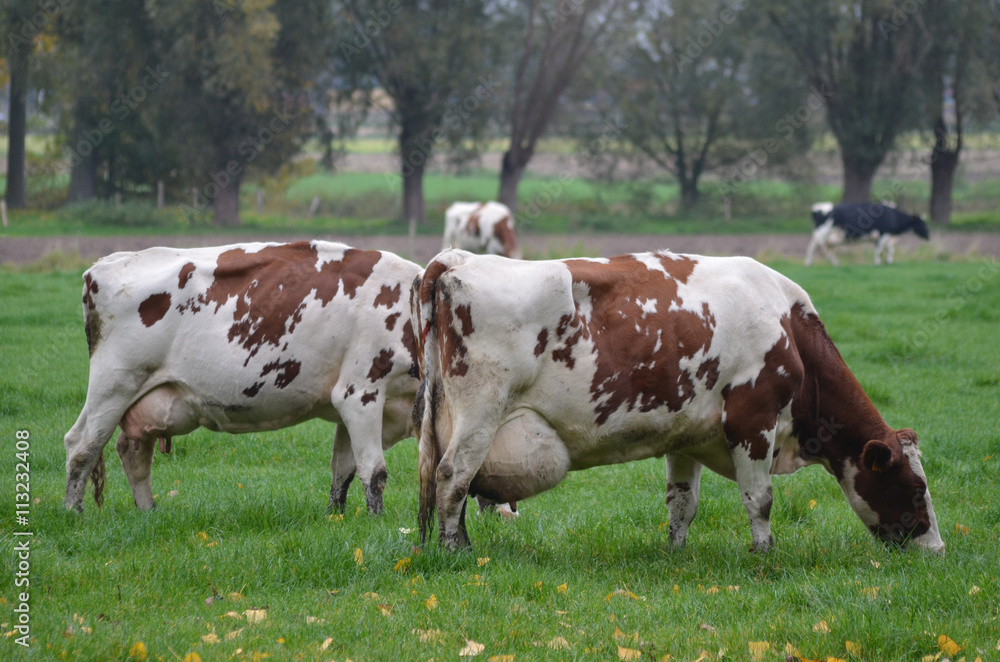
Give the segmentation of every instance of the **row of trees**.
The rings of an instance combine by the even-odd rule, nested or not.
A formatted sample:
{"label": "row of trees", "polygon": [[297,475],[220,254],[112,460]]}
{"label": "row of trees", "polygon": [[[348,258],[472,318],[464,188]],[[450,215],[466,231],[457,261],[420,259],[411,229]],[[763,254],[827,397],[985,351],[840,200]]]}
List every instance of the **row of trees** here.
{"label": "row of trees", "polygon": [[95,0],[91,2],[8,0],[0,13],[9,89],[7,204],[14,208],[26,205],[25,139],[29,106],[54,126],[59,159],[70,172],[70,201],[150,190],[150,182],[165,181],[175,196],[193,196],[193,205],[212,208],[217,224],[239,223],[239,183],[290,161],[308,138],[318,137],[328,153],[361,125],[369,109],[382,106],[392,119],[398,140],[404,216],[416,224],[424,218],[423,176],[430,158],[445,151],[455,159],[475,155],[489,135],[506,137],[497,198],[516,208],[518,185],[543,136],[554,131],[579,137],[592,163],[637,157],[677,179],[685,206],[698,204],[702,175],[716,172],[724,195],[759,171],[807,150],[817,129],[827,128],[840,145],[846,201],[868,200],[874,175],[902,131],[921,130],[927,136],[933,220],[947,223],[952,186],[967,126],[994,121],[1000,102],[1000,7],[996,0],[818,0],[814,2],[727,0],[311,0]]}

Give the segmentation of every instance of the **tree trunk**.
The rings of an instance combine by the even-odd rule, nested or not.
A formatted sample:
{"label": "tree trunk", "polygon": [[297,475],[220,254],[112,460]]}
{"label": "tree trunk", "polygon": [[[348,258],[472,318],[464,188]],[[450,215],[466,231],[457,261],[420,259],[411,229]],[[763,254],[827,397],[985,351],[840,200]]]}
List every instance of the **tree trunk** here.
{"label": "tree trunk", "polygon": [[693,208],[698,204],[700,195],[697,184],[697,180],[692,177],[679,178],[681,190],[681,205],[683,210],[689,210]]}
{"label": "tree trunk", "polygon": [[230,181],[224,186],[220,186],[218,192],[213,201],[213,223],[218,226],[235,227],[241,224],[239,209],[240,176],[234,175]]}
{"label": "tree trunk", "polygon": [[5,197],[8,208],[17,209],[27,207],[26,160],[25,142],[26,128],[26,97],[28,82],[28,54],[25,46],[23,54],[20,48],[15,48],[13,52],[9,52],[10,95],[9,104],[7,182]]}
{"label": "tree trunk", "polygon": [[423,224],[425,220],[425,207],[423,187],[423,178],[425,167],[423,163],[419,165],[409,165],[404,163],[402,168],[403,178],[403,218],[410,224]]}
{"label": "tree trunk", "polygon": [[97,181],[97,156],[93,150],[86,156],[80,156],[77,165],[71,169],[68,193],[68,201],[72,203],[92,200],[96,197]]}
{"label": "tree trunk", "polygon": [[508,150],[503,155],[498,201],[510,208],[512,212],[516,212],[518,198],[517,194],[520,181],[526,169],[527,159],[516,158],[512,150]]}
{"label": "tree trunk", "polygon": [[932,153],[931,166],[931,184],[930,215],[931,223],[944,226],[949,225],[952,206],[952,196],[954,181],[954,177],[959,161],[959,152],[955,150],[936,150]]}
{"label": "tree trunk", "polygon": [[872,185],[877,166],[852,160],[846,157],[842,157],[844,173],[844,190],[842,202],[847,203],[861,203],[870,201]]}

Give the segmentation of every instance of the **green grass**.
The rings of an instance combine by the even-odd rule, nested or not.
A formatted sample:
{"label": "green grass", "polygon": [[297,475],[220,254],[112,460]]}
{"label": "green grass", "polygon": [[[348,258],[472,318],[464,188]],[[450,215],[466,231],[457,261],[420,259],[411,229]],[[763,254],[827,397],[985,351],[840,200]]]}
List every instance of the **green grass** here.
{"label": "green grass", "polygon": [[[486,646],[479,659],[511,654],[517,659],[618,660],[619,646],[642,651],[642,659],[694,660],[703,650],[735,660],[750,660],[749,642],[769,642],[762,660],[784,660],[787,642],[812,659],[918,660],[938,652],[938,635],[952,637],[966,659],[995,659],[998,634],[1000,503],[999,343],[1000,277],[995,264],[915,262],[885,266],[812,267],[782,262],[773,265],[807,288],[846,360],[892,426],[917,429],[947,554],[942,558],[886,549],[873,539],[848,507],[834,480],[817,467],[775,479],[774,550],[765,556],[749,553],[750,534],[735,485],[706,471],[700,509],[685,550],[668,549],[663,463],[653,460],[574,473],[560,487],[521,504],[522,517],[513,523],[470,514],[474,553],[445,554],[432,545],[418,554],[416,449],[406,440],[387,454],[389,476],[384,517],[367,517],[358,485],[353,486],[344,518],[326,516],[332,426],[317,421],[283,431],[232,436],[201,431],[175,441],[173,454],[155,456],[152,485],[160,508],[149,514],[136,511],[112,445],[107,446],[109,482],[106,505],[97,510],[88,496],[82,516],[63,511],[64,453],[61,441],[84,403],[88,360],[81,319],[79,271],[0,276],[0,416],[5,451],[0,466],[8,491],[0,509],[5,550],[12,550],[15,430],[31,433],[31,648],[26,651],[4,639],[4,659],[126,659],[135,642],[143,642],[151,660],[178,660],[195,651],[203,660],[304,659],[401,660],[456,659],[468,638]],[[0,589],[2,631],[11,631],[18,590],[12,585],[15,562],[10,554]],[[243,612],[266,607],[267,620],[250,626]],[[422,644],[419,631],[441,631]],[[214,634],[224,641],[212,645],[201,638]]]}

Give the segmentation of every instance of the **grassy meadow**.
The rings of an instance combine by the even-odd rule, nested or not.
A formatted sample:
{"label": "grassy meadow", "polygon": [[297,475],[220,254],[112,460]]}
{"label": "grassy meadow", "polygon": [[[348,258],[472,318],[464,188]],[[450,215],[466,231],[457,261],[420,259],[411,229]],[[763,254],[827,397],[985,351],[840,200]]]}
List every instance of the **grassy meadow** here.
{"label": "grassy meadow", "polygon": [[84,404],[88,357],[82,324],[79,272],[0,274],[0,464],[7,497],[0,501],[0,531],[6,552],[0,588],[2,632],[12,632],[19,589],[15,587],[14,525],[15,430],[31,432],[30,649],[15,645],[16,633],[0,641],[1,659],[156,660],[453,660],[478,651],[477,660],[806,660],[1000,659],[1000,347],[1000,266],[976,260],[834,267],[776,262],[772,265],[807,288],[845,358],[891,426],[916,429],[947,553],[943,558],[885,548],[873,539],[849,508],[833,478],[816,466],[775,479],[774,550],[765,556],[749,553],[750,531],[735,484],[705,471],[700,508],[684,550],[667,548],[664,463],[653,460],[574,473],[558,488],[520,504],[521,517],[513,523],[469,513],[474,552],[455,554],[418,546],[416,444],[407,440],[389,452],[385,515],[369,518],[359,484],[352,487],[345,516],[326,514],[332,427],[319,421],[278,432],[232,436],[201,431],[175,441],[172,455],[155,455],[153,485],[159,508],[150,514],[136,511],[112,443],[106,448],[108,483],[104,508],[96,509],[88,492],[83,515],[64,512],[64,436]]}

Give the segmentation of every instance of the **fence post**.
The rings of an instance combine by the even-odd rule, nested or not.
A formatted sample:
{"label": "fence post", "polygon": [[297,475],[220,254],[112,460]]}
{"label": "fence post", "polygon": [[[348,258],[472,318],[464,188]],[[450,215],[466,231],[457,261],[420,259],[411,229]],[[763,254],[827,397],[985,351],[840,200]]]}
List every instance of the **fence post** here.
{"label": "fence post", "polygon": [[158,180],[157,185],[157,209],[162,210],[164,206],[165,200],[165,188],[163,180]]}

